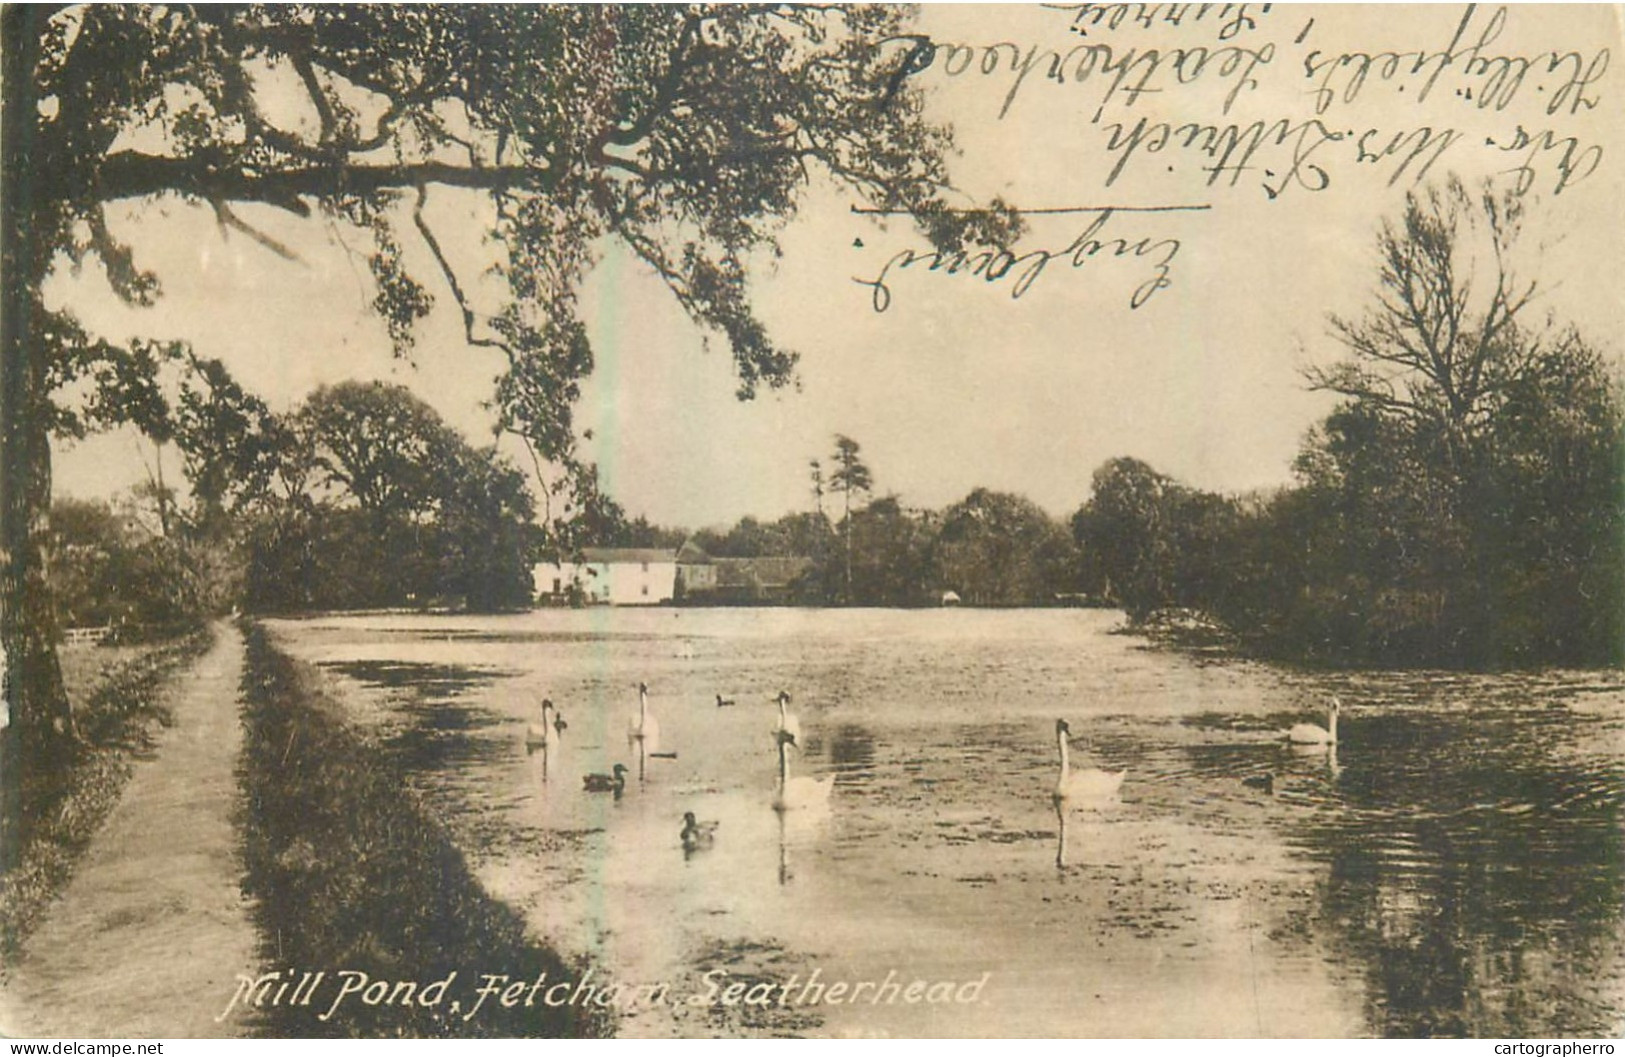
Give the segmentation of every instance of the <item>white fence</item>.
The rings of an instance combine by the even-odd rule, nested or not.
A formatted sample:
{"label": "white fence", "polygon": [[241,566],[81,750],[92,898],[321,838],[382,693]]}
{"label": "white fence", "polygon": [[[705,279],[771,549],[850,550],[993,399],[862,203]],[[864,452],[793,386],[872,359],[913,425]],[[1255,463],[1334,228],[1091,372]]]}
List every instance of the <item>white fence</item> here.
{"label": "white fence", "polygon": [[110,625],[101,627],[83,627],[67,629],[64,635],[64,644],[69,646],[86,645],[98,645],[111,634],[112,629]]}

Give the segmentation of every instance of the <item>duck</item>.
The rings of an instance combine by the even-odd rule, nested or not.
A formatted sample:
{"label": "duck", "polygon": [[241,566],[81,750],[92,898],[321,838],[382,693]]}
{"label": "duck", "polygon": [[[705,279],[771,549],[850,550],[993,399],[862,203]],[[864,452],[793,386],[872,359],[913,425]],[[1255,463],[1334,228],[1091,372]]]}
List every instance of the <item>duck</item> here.
{"label": "duck", "polygon": [[787,691],[781,690],[777,696],[771,700],[777,703],[779,710],[779,720],[773,731],[775,736],[781,733],[789,733],[792,737],[792,744],[796,744],[802,734],[798,719],[794,714],[787,711],[787,705],[791,702],[791,697]]}
{"label": "duck", "polygon": [[554,711],[555,707],[551,700],[544,698],[541,704],[540,723],[532,723],[527,726],[526,739],[526,746],[528,750],[547,749],[550,738],[555,732],[562,733],[562,720],[557,718],[550,724],[548,716],[550,711]]}
{"label": "duck", "polygon": [[774,810],[782,813],[794,810],[827,809],[834,782],[834,774],[821,779],[804,776],[791,777],[789,767],[788,748],[798,747],[795,734],[780,730],[776,736],[779,759],[779,778],[772,804]]}
{"label": "duck", "polygon": [[561,711],[560,712],[555,705],[554,712],[553,728],[557,736],[561,738],[568,725]]}
{"label": "duck", "polygon": [[1328,746],[1337,743],[1337,728],[1340,705],[1339,698],[1332,696],[1329,703],[1327,724],[1325,728],[1311,723],[1300,723],[1293,726],[1286,732],[1286,738],[1291,744],[1302,745]]}
{"label": "duck", "polygon": [[1250,776],[1242,778],[1242,784],[1247,787],[1257,789],[1267,794],[1274,795],[1274,776],[1270,773],[1263,774]]}
{"label": "duck", "polygon": [[720,823],[714,821],[698,821],[693,811],[683,813],[684,824],[680,834],[680,839],[685,851],[690,852],[710,847],[714,843],[716,831]]}
{"label": "duck", "polygon": [[613,766],[611,774],[591,773],[583,776],[584,790],[588,792],[612,792],[619,794],[624,790],[626,782],[625,778],[628,768],[623,764],[618,763]]}
{"label": "duck", "polygon": [[647,698],[648,688],[646,683],[640,682],[637,686],[639,694],[639,711],[629,718],[627,735],[629,748],[637,750],[642,754],[649,754],[657,751],[659,739],[659,726],[655,716],[648,708]]}
{"label": "duck", "polygon": [[733,699],[725,699],[721,694],[717,694],[715,699],[717,708],[734,706],[737,702]]}
{"label": "duck", "polygon": [[1065,806],[1092,805],[1104,802],[1116,796],[1127,774],[1126,770],[1111,772],[1092,768],[1072,771],[1070,767],[1068,737],[1071,731],[1065,719],[1057,719],[1055,728],[1060,760],[1060,772],[1053,791],[1052,797],[1058,811]]}

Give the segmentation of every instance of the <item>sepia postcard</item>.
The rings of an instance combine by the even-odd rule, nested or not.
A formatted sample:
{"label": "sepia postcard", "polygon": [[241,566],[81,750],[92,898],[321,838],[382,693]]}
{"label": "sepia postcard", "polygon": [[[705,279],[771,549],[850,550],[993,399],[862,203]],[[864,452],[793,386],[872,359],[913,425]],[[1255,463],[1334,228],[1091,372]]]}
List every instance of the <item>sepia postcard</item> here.
{"label": "sepia postcard", "polygon": [[0,12],[0,163],[4,705],[0,725],[0,1035],[23,1039],[711,1037],[1387,1038],[1616,1039],[1625,1028],[1625,134],[1617,5],[1045,4],[1015,5],[6,5]]}

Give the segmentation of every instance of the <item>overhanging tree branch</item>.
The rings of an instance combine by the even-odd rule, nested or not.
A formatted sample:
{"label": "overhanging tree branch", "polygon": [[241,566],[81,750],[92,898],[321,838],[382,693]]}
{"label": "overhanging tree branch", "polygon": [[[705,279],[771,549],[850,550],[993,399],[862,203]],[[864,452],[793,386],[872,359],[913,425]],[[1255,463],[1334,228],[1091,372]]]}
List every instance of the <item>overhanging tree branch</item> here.
{"label": "overhanging tree branch", "polygon": [[487,191],[510,190],[550,191],[557,182],[556,172],[533,166],[470,167],[432,161],[393,164],[349,162],[329,165],[300,164],[282,169],[260,171],[244,168],[222,170],[194,158],[157,156],[120,151],[108,157],[94,172],[92,187],[83,189],[106,201],[176,193],[196,196],[210,201],[263,202],[306,215],[309,209],[294,204],[299,197],[329,197],[335,194],[365,195],[432,184]]}

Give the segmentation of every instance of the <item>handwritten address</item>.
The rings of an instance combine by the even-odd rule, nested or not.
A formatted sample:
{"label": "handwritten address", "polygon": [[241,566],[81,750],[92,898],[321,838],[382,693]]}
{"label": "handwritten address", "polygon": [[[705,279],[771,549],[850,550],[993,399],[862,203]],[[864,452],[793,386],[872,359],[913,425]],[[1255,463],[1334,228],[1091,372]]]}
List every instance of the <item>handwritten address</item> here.
{"label": "handwritten address", "polygon": [[[1436,39],[1411,47],[1360,48],[1342,31],[1332,47],[1318,39],[1314,7],[1246,4],[1048,4],[1066,40],[937,41],[923,36],[903,39],[895,76],[900,83],[963,82],[986,87],[990,118],[1002,122],[1013,118],[1037,91],[1067,91],[1082,101],[1072,128],[1057,128],[1041,149],[1083,150],[1098,162],[1098,186],[1079,186],[1079,200],[1088,201],[1096,188],[1147,187],[1177,170],[1220,194],[1259,193],[1267,201],[1333,192],[1357,173],[1391,187],[1413,187],[1446,171],[1467,168],[1494,173],[1520,194],[1560,195],[1603,172],[1609,159],[1582,117],[1604,104],[1612,51],[1606,42],[1523,51],[1509,46],[1517,11],[1468,5],[1444,14]],[[905,272],[1003,286],[1017,300],[1045,276],[1111,265],[1144,267],[1128,301],[1131,310],[1143,307],[1173,285],[1180,238],[1128,230],[1124,207],[1097,209],[1069,243],[984,248],[950,253],[919,247],[885,249],[885,260],[853,280],[867,289],[872,310],[885,313],[893,304],[895,281]],[[1145,213],[1182,207],[1152,203],[1135,207]],[[1383,108],[1373,121],[1368,104]]]}

